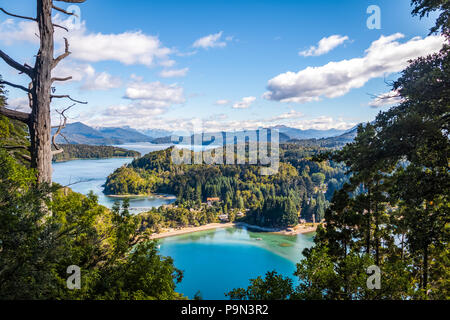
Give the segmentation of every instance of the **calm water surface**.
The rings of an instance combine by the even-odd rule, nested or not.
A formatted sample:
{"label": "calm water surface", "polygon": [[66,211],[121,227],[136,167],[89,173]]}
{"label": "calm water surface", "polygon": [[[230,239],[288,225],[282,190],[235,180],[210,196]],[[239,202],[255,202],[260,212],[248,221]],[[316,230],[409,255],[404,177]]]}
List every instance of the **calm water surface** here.
{"label": "calm water surface", "polygon": [[264,274],[268,271],[275,270],[282,275],[291,277],[295,284],[299,283],[293,275],[296,269],[296,264],[302,257],[301,253],[304,248],[311,247],[313,243],[313,234],[293,236],[284,236],[268,233],[252,232],[244,228],[226,228],[206,231],[166,238],[159,240],[161,254],[172,257],[177,268],[184,271],[183,281],[177,287],[177,291],[191,298],[200,290],[203,299],[226,299],[225,293],[235,288],[248,286],[251,279]]}

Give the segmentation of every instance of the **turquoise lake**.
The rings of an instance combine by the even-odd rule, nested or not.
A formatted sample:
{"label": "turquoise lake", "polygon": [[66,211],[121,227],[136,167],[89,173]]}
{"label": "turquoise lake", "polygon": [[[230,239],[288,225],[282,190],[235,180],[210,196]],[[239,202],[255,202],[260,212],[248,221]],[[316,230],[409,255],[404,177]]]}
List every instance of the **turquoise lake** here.
{"label": "turquoise lake", "polygon": [[[192,299],[199,290],[203,299],[226,299],[225,293],[237,287],[247,287],[251,278],[262,276],[268,271],[274,270],[283,275],[292,277],[296,284],[293,274],[296,269],[296,264],[302,257],[301,253],[303,249],[313,245],[313,234],[293,236],[285,236],[268,233],[253,232],[245,228],[226,228],[199,232],[166,238],[159,240],[161,255],[173,257],[175,266],[184,272],[183,281],[177,285],[177,291]],[[132,158],[115,158],[113,159],[85,160],[76,160],[58,163],[53,163],[53,181],[65,185],[69,185],[74,191],[85,194],[92,190],[99,198],[99,202],[110,208],[117,199],[103,194],[103,186],[107,176],[117,168],[132,161]],[[173,202],[173,198],[152,196],[148,197],[134,197],[130,199],[131,213],[138,213],[152,207],[156,207]],[[146,152],[164,148],[168,146],[137,146],[127,145],[128,148]]]}

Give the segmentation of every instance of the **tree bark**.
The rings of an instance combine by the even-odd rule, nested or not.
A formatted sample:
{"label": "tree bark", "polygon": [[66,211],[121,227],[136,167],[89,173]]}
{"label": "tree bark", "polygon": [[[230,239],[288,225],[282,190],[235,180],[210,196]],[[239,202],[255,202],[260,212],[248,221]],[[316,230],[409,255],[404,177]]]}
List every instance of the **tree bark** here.
{"label": "tree bark", "polygon": [[50,115],[51,91],[52,78],[51,73],[53,63],[54,45],[54,30],[51,17],[52,9],[52,0],[37,0],[37,21],[40,35],[40,48],[36,60],[33,84],[31,91],[32,99],[32,107],[31,120],[29,124],[31,144],[31,167],[37,169],[38,179],[38,183],[51,183],[52,179],[52,168],[51,163],[52,159],[51,142],[51,119]]}

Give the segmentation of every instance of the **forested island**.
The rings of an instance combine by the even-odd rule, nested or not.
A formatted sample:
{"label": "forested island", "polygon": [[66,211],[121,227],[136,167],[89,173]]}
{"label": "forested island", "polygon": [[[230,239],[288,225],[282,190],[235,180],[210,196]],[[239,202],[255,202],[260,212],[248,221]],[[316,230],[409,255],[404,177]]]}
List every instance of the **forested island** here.
{"label": "forested island", "polygon": [[54,155],[53,160],[55,162],[67,161],[71,160],[80,159],[91,159],[114,158],[135,158],[140,157],[140,153],[136,151],[128,150],[123,148],[111,146],[103,146],[79,144],[60,144],[64,151],[64,152]]}
{"label": "forested island", "polygon": [[[171,157],[173,147],[165,150],[152,152],[118,169],[109,176],[105,184],[105,194],[118,195],[164,193],[177,195],[176,209],[165,211],[166,215],[172,215],[172,220],[185,220],[188,216],[179,208],[187,208],[186,212],[197,212],[202,218],[194,219],[195,221],[212,222],[219,216],[225,216],[227,221],[234,221],[236,216],[245,216],[245,221],[259,226],[272,227],[285,227],[297,225],[301,219],[310,222],[322,220],[334,191],[339,189],[347,180],[344,166],[333,162],[318,163],[311,160],[312,156],[331,149],[316,147],[303,147],[290,143],[280,145],[280,167],[277,174],[270,176],[263,176],[259,174],[260,167],[256,165],[212,165],[200,164],[194,165],[174,164]],[[155,209],[154,214],[162,212]]]}

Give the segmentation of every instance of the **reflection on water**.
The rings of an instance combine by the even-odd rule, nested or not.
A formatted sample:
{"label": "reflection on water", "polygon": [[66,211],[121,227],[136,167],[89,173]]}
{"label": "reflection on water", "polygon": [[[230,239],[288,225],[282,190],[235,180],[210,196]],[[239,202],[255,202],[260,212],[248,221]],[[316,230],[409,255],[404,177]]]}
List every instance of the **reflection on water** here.
{"label": "reflection on water", "polygon": [[285,236],[268,233],[252,232],[244,227],[204,231],[167,238],[159,240],[161,255],[170,256],[174,259],[175,266],[184,271],[184,277],[182,283],[178,285],[177,290],[191,298],[200,290],[204,299],[225,299],[224,293],[238,287],[248,287],[249,279],[264,275],[268,271],[275,270],[281,274],[292,278],[296,284],[297,280],[292,276],[296,269],[296,264],[301,260],[303,248],[312,247],[314,234],[291,236]]}

